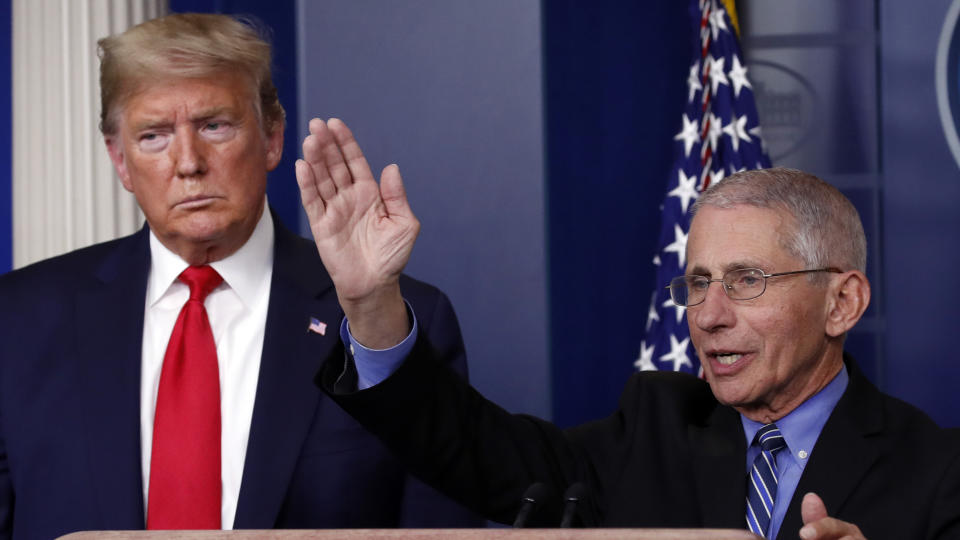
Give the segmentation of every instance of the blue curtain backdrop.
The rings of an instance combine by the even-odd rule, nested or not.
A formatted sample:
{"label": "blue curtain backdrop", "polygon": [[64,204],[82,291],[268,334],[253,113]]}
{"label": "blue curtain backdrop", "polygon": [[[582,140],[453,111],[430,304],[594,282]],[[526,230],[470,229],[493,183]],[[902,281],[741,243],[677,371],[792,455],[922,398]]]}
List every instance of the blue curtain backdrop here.
{"label": "blue curtain backdrop", "polygon": [[287,227],[294,231],[299,231],[300,202],[294,171],[294,164],[300,153],[300,137],[297,132],[298,119],[296,73],[297,67],[296,0],[273,0],[266,2],[259,0],[170,0],[169,5],[172,12],[188,12],[219,13],[254,16],[273,30],[271,38],[274,56],[273,69],[273,80],[278,89],[280,100],[285,109],[287,120],[282,160],[277,168],[269,175],[267,192],[270,204]]}
{"label": "blue curtain backdrop", "polygon": [[605,2],[602,9],[595,3],[572,0],[542,1],[544,47],[549,290],[554,421],[565,426],[605,416],[613,411],[622,388],[632,371],[655,277],[652,263],[660,222],[660,207],[673,161],[673,136],[678,131],[685,99],[692,33],[687,2]]}

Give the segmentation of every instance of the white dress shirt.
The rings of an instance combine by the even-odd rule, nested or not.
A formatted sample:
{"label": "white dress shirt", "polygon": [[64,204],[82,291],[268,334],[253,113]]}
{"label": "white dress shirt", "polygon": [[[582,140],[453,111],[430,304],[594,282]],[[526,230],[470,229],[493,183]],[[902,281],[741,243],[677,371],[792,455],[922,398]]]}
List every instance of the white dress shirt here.
{"label": "white dress shirt", "polygon": [[[262,215],[251,237],[237,252],[222,260],[210,264],[224,280],[205,300],[205,306],[212,329],[218,357],[221,400],[221,431],[222,529],[232,529],[237,505],[253,410],[263,345],[273,264],[274,226],[265,204]],[[148,501],[153,425],[159,381],[166,348],[181,309],[189,297],[189,287],[176,278],[189,264],[161,244],[151,230],[150,235],[151,264],[147,284],[142,353],[141,380],[141,443],[144,507],[148,508]]]}

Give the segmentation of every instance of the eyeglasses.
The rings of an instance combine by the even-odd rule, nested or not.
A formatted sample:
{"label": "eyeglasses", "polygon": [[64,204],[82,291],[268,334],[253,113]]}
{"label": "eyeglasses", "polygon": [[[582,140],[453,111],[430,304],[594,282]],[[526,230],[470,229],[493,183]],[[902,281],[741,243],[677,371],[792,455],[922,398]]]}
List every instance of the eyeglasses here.
{"label": "eyeglasses", "polygon": [[674,278],[666,288],[670,289],[671,298],[676,305],[687,307],[694,306],[704,302],[710,283],[715,282],[722,282],[724,291],[729,298],[735,300],[749,300],[758,297],[764,293],[766,288],[766,282],[768,278],[817,272],[843,273],[840,269],[829,267],[825,268],[766,274],[761,269],[753,268],[745,268],[733,270],[728,272],[718,279],[712,279],[699,275],[685,275]]}

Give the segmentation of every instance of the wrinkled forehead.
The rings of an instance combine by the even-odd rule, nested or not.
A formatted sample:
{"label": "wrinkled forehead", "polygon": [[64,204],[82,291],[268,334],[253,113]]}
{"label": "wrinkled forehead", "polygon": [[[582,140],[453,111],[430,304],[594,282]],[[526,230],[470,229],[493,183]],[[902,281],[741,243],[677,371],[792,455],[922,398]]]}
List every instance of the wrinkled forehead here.
{"label": "wrinkled forehead", "polygon": [[794,219],[787,211],[744,205],[739,205],[726,208],[711,206],[702,206],[692,221],[686,244],[687,274],[715,275],[737,268],[754,267],[767,271],[793,265],[795,259],[786,249],[784,240],[793,230]]}
{"label": "wrinkled forehead", "polygon": [[238,103],[251,106],[256,113],[259,121],[261,114],[256,86],[252,76],[241,71],[223,70],[218,70],[196,75],[183,75],[173,71],[159,69],[144,72],[137,75],[131,75],[123,79],[120,87],[121,92],[108,113],[116,120],[120,120],[124,110],[133,99],[147,92],[158,91],[167,92],[174,95],[188,83],[208,83],[213,86],[227,87]]}

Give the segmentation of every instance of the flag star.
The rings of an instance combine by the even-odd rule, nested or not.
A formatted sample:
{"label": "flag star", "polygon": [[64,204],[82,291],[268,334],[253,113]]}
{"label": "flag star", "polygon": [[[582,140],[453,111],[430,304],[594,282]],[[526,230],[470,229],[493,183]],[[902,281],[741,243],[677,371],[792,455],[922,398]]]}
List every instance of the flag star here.
{"label": "flag star", "polygon": [[712,170],[703,175],[703,182],[696,188],[701,192],[709,187],[722,181],[725,177],[725,172],[722,168],[717,170]]}
{"label": "flag star", "polygon": [[678,186],[666,195],[679,197],[683,213],[686,213],[690,201],[695,199],[699,196],[696,189],[697,175],[687,177],[682,169],[679,172],[679,180]]}
{"label": "flag star", "polygon": [[722,169],[718,169],[718,170],[710,172],[710,186],[715,185],[721,182],[725,177],[725,171]]}
{"label": "flag star", "polygon": [[661,260],[659,256],[660,255],[655,255],[652,261],[655,266],[660,266],[661,264]]}
{"label": "flag star", "polygon": [[655,321],[660,321],[659,313],[657,312],[656,305],[656,296],[658,292],[654,291],[649,308],[648,313],[646,325],[646,330],[649,331],[651,324]]}
{"label": "flag star", "polygon": [[664,307],[674,307],[676,311],[675,310],[676,322],[679,324],[683,319],[685,311],[685,306],[681,306],[674,303],[672,299],[668,299],[661,305]]}
{"label": "flag star", "polygon": [[689,157],[689,155],[693,145],[699,141],[699,130],[696,122],[688,119],[687,115],[684,112],[683,117],[683,129],[674,138],[674,140],[683,140],[684,144],[685,157]]}
{"label": "flag star", "polygon": [[[759,140],[761,146],[761,150],[765,155],[767,152],[767,146],[762,134],[761,126],[759,124],[751,129],[747,132],[752,135],[755,139]],[[762,168],[761,166],[756,168]]]}
{"label": "flag star", "polygon": [[731,142],[734,152],[737,152],[739,148],[739,141],[742,140],[749,142],[752,140],[746,131],[745,127],[747,120],[747,116],[736,117],[735,114],[730,123],[723,127],[723,132],[730,136]]}
{"label": "flag star", "polygon": [[741,64],[737,55],[733,55],[732,61],[733,65],[728,73],[730,80],[733,84],[735,95],[738,99],[741,90],[744,86],[752,89],[752,86],[746,76],[747,68]]}
{"label": "flag star", "polygon": [[687,80],[689,93],[688,96],[688,102],[692,102],[695,96],[697,91],[703,89],[700,80],[700,65],[698,60],[691,66],[689,75]]}
{"label": "flag star", "polygon": [[655,346],[651,344],[648,348],[645,341],[642,341],[639,353],[639,357],[635,360],[634,365],[638,371],[652,371],[657,369],[652,360]]}
{"label": "flag star", "polygon": [[724,18],[725,10],[717,8],[713,10],[710,15],[710,19],[709,21],[714,41],[718,38],[720,30],[729,31]]}
{"label": "flag star", "polygon": [[708,57],[709,64],[709,76],[711,84],[711,92],[716,95],[718,87],[721,84],[729,85],[729,82],[726,76],[724,68],[725,58],[715,59],[711,57]]}
{"label": "flag star", "polygon": [[711,151],[716,153],[717,143],[723,132],[721,119],[712,113],[710,112],[708,137],[710,144]]}
{"label": "flag star", "polygon": [[671,345],[671,349],[670,353],[660,356],[659,361],[673,361],[673,371],[680,371],[680,368],[685,365],[692,367],[692,363],[686,353],[687,346],[689,341],[689,337],[685,338],[680,342],[678,342],[676,336],[671,334],[670,337]]}
{"label": "flag star", "polygon": [[687,241],[687,236],[678,224],[674,224],[675,240],[664,248],[663,252],[672,252],[676,253],[679,259],[679,267],[682,269],[685,265],[685,252]]}

